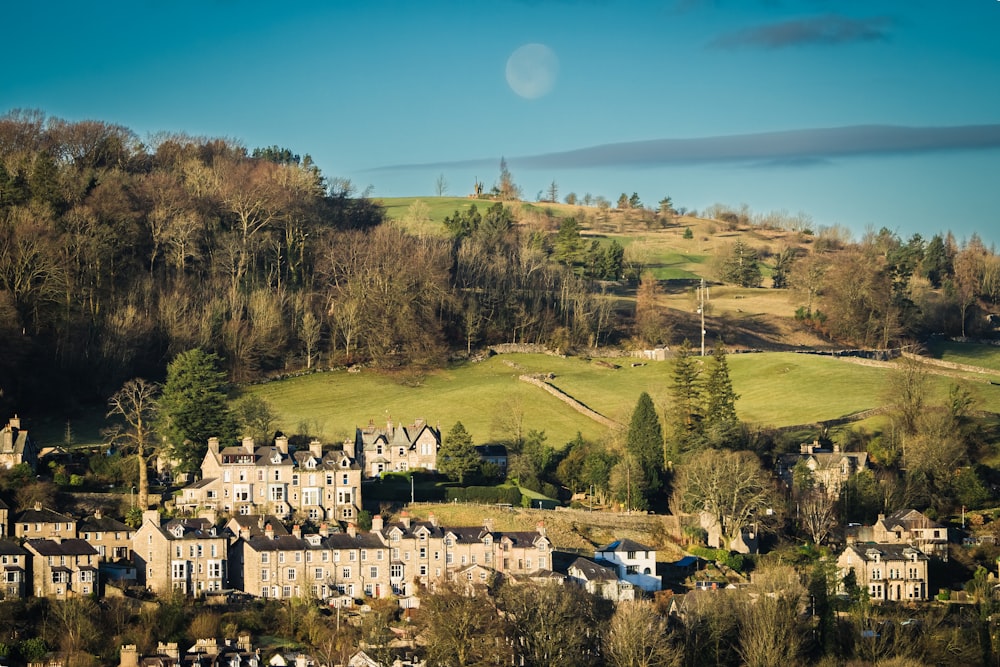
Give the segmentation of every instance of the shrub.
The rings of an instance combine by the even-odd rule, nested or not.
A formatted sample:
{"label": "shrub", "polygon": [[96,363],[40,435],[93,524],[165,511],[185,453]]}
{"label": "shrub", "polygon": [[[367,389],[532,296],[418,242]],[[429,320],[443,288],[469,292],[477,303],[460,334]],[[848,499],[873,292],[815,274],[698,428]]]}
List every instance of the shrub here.
{"label": "shrub", "polygon": [[522,504],[522,495],[516,487],[471,486],[467,487],[451,487],[446,489],[446,500],[452,502],[456,501],[483,504],[495,504],[500,503],[505,504],[518,505]]}
{"label": "shrub", "polygon": [[684,232],[683,234],[683,238],[688,240],[693,239],[693,232],[691,228],[687,227]]}

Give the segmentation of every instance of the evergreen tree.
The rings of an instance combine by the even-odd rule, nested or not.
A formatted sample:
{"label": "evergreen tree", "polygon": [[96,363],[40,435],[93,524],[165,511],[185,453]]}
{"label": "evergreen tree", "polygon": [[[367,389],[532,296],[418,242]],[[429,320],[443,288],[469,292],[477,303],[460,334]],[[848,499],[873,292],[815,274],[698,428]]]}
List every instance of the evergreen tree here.
{"label": "evergreen tree", "polygon": [[759,263],[757,252],[744,243],[741,239],[737,239],[733,246],[730,255],[723,260],[721,275],[722,280],[726,282],[736,284],[742,287],[759,287],[762,281],[762,275]]}
{"label": "evergreen tree", "polygon": [[673,366],[673,379],[670,391],[672,403],[667,420],[668,435],[664,449],[664,467],[669,468],[672,461],[692,451],[698,450],[704,445],[703,422],[703,392],[700,379],[700,363],[693,355],[690,341],[685,339],[677,351]]}
{"label": "evergreen tree", "polygon": [[719,341],[713,352],[713,363],[705,383],[705,432],[707,443],[712,447],[732,446],[739,435],[740,425],[735,408],[735,402],[740,398],[733,388],[729,372],[724,345]]}
{"label": "evergreen tree", "polygon": [[179,462],[179,469],[184,472],[193,472],[198,469],[207,450],[207,442],[210,437],[217,437],[223,442],[234,439],[237,435],[237,423],[227,403],[225,375],[219,368],[220,360],[218,356],[196,348],[177,355],[167,368],[167,377],[157,407],[158,421],[157,430],[165,439],[173,457]]}
{"label": "evergreen tree", "polygon": [[438,455],[438,469],[442,474],[458,480],[459,484],[463,484],[467,475],[473,472],[478,468],[480,461],[471,436],[459,420],[443,439]]}
{"label": "evergreen tree", "polygon": [[626,439],[626,452],[636,461],[638,468],[635,474],[644,478],[643,490],[647,498],[661,487],[661,476],[664,466],[662,452],[664,441],[661,425],[652,400],[648,393],[642,392],[633,411]]}

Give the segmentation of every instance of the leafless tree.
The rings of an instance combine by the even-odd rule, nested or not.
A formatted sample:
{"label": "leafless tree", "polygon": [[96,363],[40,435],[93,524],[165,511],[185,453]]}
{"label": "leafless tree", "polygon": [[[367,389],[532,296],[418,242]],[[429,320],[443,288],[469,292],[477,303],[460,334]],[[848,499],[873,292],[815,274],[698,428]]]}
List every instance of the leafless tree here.
{"label": "leafless tree", "polygon": [[153,454],[154,444],[152,425],[156,407],[156,399],[160,389],[159,385],[141,378],[136,378],[126,382],[109,400],[108,418],[119,418],[125,423],[112,428],[112,439],[123,444],[134,451],[137,460],[139,477],[138,492],[138,507],[144,510],[148,507],[148,494],[149,490],[147,456]]}
{"label": "leafless tree", "polygon": [[659,615],[651,602],[645,601],[620,602],[611,620],[604,641],[604,654],[610,665],[617,667],[673,667],[680,665],[682,653],[674,647],[671,633],[668,628],[666,619]]}

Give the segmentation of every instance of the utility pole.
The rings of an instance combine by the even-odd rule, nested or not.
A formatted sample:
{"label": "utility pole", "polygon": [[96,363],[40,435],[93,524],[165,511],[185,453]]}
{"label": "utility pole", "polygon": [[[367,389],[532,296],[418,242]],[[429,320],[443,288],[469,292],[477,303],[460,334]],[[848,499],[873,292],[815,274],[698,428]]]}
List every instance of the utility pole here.
{"label": "utility pole", "polygon": [[701,320],[701,355],[703,358],[706,354],[705,343],[706,328],[705,330],[705,306],[708,296],[704,278],[700,279],[699,296],[699,306],[698,310]]}

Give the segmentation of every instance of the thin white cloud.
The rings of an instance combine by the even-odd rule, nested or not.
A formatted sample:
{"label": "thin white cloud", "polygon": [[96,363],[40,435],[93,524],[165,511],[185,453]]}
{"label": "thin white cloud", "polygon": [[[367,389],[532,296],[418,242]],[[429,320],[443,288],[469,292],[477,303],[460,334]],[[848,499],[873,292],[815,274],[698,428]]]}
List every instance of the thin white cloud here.
{"label": "thin white cloud", "polygon": [[[833,128],[816,128],[774,132],[681,139],[660,139],[607,144],[566,151],[507,158],[511,165],[531,169],[614,167],[642,167],[720,163],[737,163],[766,166],[792,166],[821,165],[838,158],[902,154],[918,154],[939,151],[972,150],[994,150],[1000,148],[1000,124],[933,127],[914,127],[883,125],[868,125]],[[481,159],[380,167],[374,171],[430,168],[495,166],[496,157]]]}
{"label": "thin white cloud", "polygon": [[886,41],[890,38],[889,30],[895,23],[893,19],[886,17],[853,18],[835,14],[795,19],[750,27],[722,34],[712,40],[711,46],[723,48],[755,48],[776,49],[812,45],[833,46],[863,42]]}

